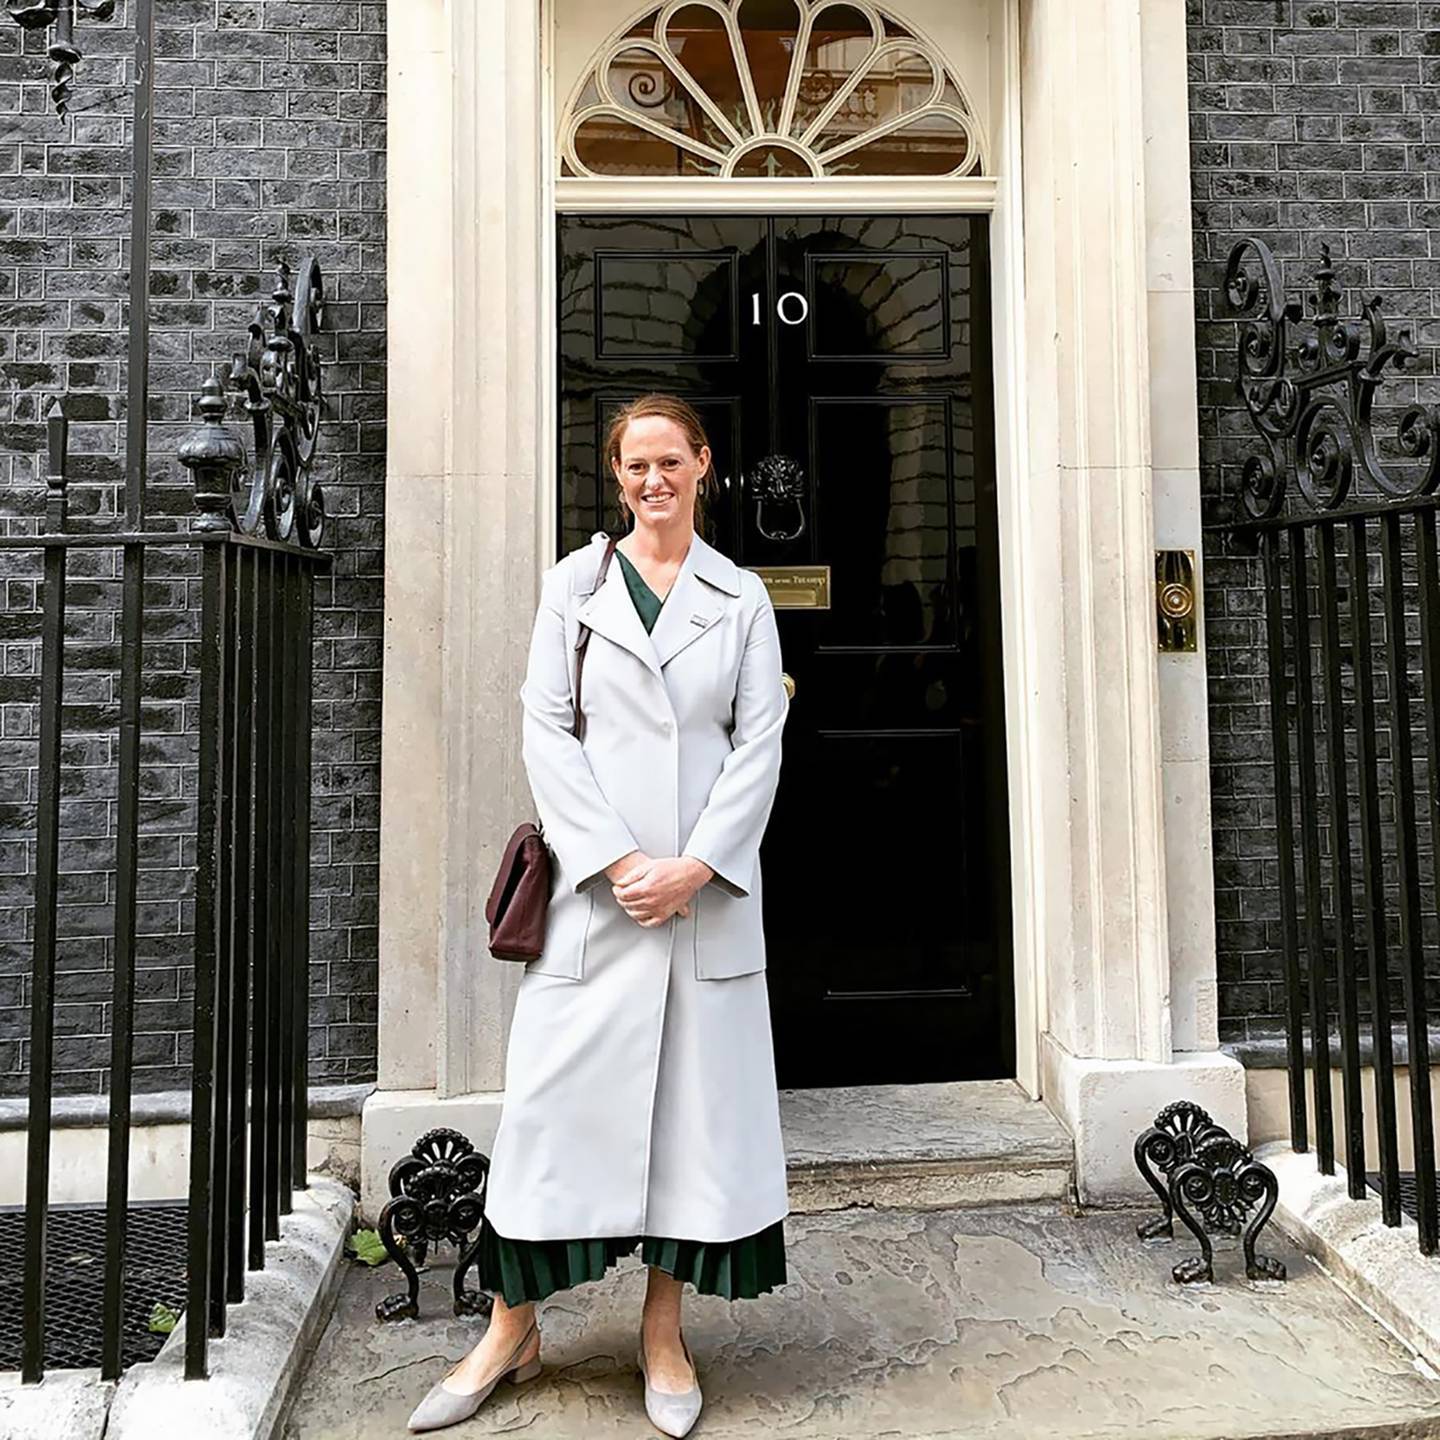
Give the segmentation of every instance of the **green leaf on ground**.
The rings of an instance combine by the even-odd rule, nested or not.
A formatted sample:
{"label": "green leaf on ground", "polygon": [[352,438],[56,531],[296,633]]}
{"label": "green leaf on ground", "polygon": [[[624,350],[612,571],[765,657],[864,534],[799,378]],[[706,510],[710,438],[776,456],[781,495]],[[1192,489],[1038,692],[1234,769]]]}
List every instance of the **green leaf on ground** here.
{"label": "green leaf on ground", "polygon": [[156,1302],[153,1307],[148,1322],[148,1330],[153,1333],[168,1334],[174,1330],[179,1318],[179,1313],[160,1302]]}
{"label": "green leaf on ground", "polygon": [[356,1260],[371,1266],[384,1264],[389,1258],[377,1231],[373,1229],[359,1229],[347,1241],[347,1248]]}

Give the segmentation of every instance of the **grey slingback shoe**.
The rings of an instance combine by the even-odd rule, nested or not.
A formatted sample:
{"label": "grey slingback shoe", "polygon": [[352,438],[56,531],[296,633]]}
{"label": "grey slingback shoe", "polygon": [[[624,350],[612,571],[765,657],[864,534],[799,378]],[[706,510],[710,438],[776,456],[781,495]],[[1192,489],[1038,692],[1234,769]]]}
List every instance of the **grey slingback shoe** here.
{"label": "grey slingback shoe", "polygon": [[680,1336],[682,1348],[697,1378],[689,1390],[679,1393],[667,1393],[656,1390],[650,1382],[645,1358],[643,1332],[636,1358],[645,1383],[645,1402],[647,1414],[657,1429],[672,1437],[683,1437],[689,1432],[699,1415],[703,1399],[698,1377],[698,1371],[682,1332]]}
{"label": "grey slingback shoe", "polygon": [[538,1330],[538,1324],[534,1321],[499,1370],[476,1391],[460,1393],[444,1387],[444,1377],[436,1383],[416,1407],[409,1418],[408,1427],[411,1432],[430,1431],[457,1424],[471,1417],[500,1381],[507,1378],[517,1385],[540,1374],[542,1366],[538,1354],[533,1360],[520,1364],[516,1363]]}

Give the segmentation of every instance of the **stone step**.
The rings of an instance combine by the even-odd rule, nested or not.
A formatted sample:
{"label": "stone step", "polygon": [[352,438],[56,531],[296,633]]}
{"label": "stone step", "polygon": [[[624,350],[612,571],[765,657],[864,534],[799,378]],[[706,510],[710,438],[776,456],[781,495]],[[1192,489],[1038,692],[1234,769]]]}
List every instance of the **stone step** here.
{"label": "stone step", "polygon": [[781,1091],[781,1117],[788,1158],[788,1188],[792,1213],[806,1214],[860,1207],[926,1209],[1070,1199],[1073,1189],[1073,1144],[1066,1130],[1044,1104],[1031,1100],[1013,1080],[844,1087]]}

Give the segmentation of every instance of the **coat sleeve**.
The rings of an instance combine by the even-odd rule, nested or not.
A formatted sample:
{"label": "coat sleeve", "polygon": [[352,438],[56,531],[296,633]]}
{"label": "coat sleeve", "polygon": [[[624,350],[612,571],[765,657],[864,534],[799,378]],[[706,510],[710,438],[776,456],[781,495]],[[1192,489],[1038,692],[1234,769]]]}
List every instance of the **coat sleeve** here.
{"label": "coat sleeve", "polygon": [[603,881],[606,868],[639,846],[629,828],[602,793],[580,743],[571,732],[574,719],[572,687],[573,650],[567,641],[561,598],[564,577],[557,567],[546,573],[531,639],[526,675],[519,694],[523,705],[522,756],[546,842],[555,853],[577,894]]}
{"label": "coat sleeve", "polygon": [[703,860],[714,872],[711,882],[738,898],[749,895],[761,841],[773,805],[779,778],[782,730],[790,705],[783,689],[779,636],[772,603],[759,577],[752,577],[755,591],[733,708],[732,748],[681,853]]}

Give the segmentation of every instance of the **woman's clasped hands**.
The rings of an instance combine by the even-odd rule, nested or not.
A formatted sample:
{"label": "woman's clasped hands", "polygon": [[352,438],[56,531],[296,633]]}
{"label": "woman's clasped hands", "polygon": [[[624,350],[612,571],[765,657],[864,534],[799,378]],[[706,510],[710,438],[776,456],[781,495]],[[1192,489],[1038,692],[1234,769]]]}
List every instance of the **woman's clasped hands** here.
{"label": "woman's clasped hands", "polygon": [[623,857],[607,868],[606,874],[612,883],[612,892],[623,910],[641,926],[652,927],[663,923],[673,915],[688,917],[690,900],[714,873],[710,866],[690,855],[655,859],[638,850]]}

